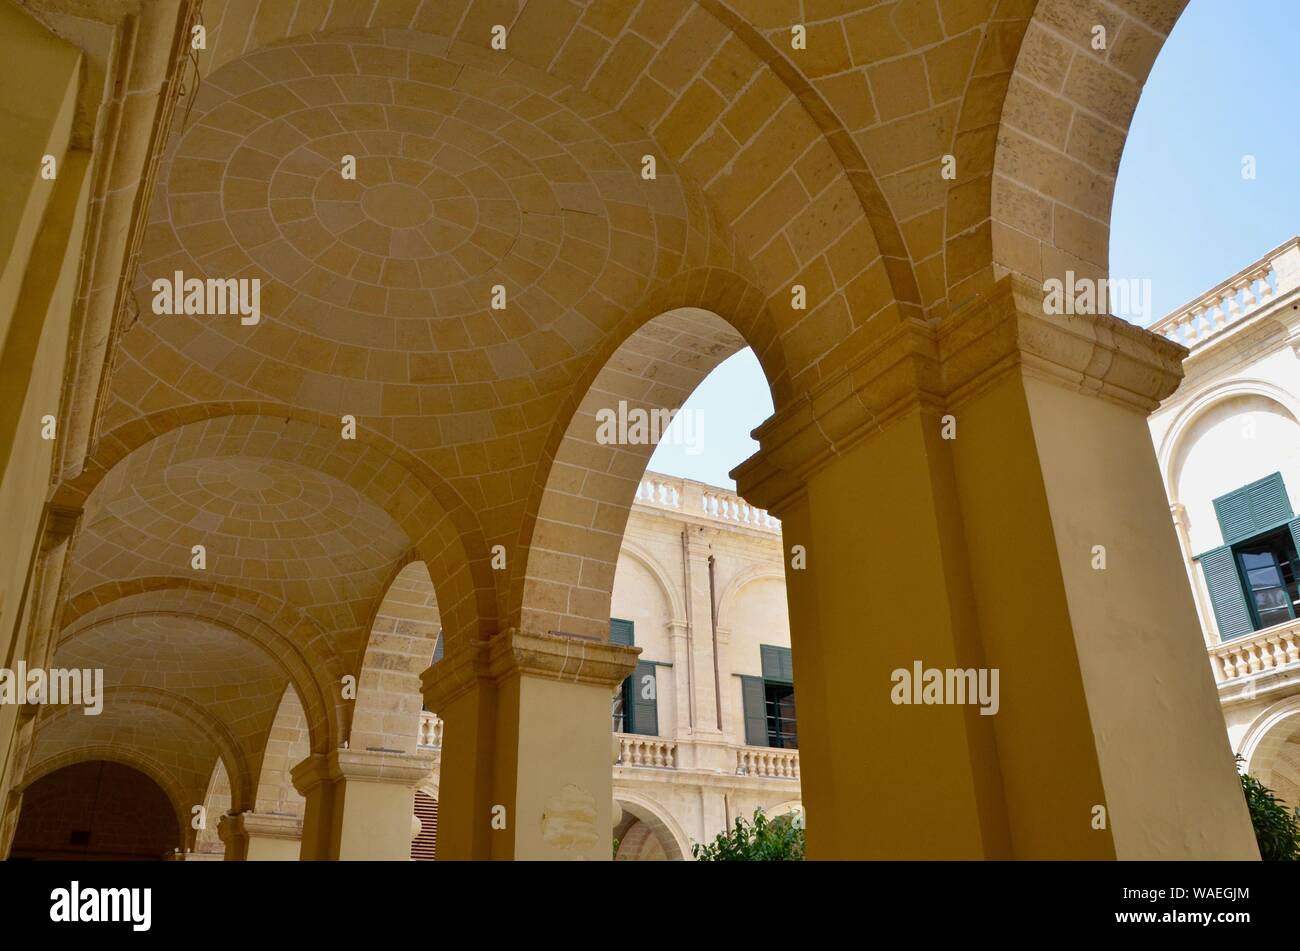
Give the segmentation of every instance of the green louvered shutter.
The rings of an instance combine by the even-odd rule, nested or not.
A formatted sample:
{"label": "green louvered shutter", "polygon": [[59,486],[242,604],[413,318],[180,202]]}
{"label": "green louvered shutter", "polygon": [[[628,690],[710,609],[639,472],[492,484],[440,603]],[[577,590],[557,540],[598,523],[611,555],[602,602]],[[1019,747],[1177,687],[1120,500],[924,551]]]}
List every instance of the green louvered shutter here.
{"label": "green louvered shutter", "polygon": [[638,662],[635,672],[629,678],[625,692],[625,723],[624,732],[653,736],[658,736],[656,664],[649,662]]}
{"label": "green louvered shutter", "polygon": [[1225,546],[1202,554],[1199,558],[1207,585],[1222,639],[1227,639],[1252,632],[1254,627],[1239,574],[1235,557],[1230,547]]}
{"label": "green louvered shutter", "polygon": [[742,689],[742,697],[745,727],[745,741],[748,746],[768,746],[766,707],[766,692],[763,678],[745,675],[741,675]]}
{"label": "green louvered shutter", "polygon": [[768,645],[760,645],[760,653],[764,680],[793,684],[792,661],[791,649]]}
{"label": "green louvered shutter", "polygon": [[610,642],[626,646],[634,646],[634,622],[630,620],[610,618]]}
{"label": "green louvered shutter", "polygon": [[443,632],[440,630],[437,636],[436,642],[431,664],[435,664],[443,658],[444,654],[444,643]]}
{"label": "green louvered shutter", "polygon": [[1224,543],[1229,545],[1290,521],[1294,516],[1283,480],[1279,472],[1266,477],[1216,499],[1213,503],[1221,529]]}
{"label": "green louvered shutter", "polygon": [[[1289,523],[1290,530],[1297,552],[1300,553],[1300,519],[1296,519]],[[1298,565],[1292,570],[1300,571],[1300,565]]]}

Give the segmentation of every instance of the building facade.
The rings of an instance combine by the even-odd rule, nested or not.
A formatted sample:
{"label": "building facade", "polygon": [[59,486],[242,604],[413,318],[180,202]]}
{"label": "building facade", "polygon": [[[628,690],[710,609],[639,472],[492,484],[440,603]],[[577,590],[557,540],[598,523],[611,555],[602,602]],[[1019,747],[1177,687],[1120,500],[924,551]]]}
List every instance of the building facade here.
{"label": "building facade", "polygon": [[1292,807],[1300,806],[1300,538],[1300,298],[1300,239],[1294,238],[1157,323],[1151,328],[1190,348],[1182,383],[1149,420],[1233,751],[1243,758],[1243,765]]}

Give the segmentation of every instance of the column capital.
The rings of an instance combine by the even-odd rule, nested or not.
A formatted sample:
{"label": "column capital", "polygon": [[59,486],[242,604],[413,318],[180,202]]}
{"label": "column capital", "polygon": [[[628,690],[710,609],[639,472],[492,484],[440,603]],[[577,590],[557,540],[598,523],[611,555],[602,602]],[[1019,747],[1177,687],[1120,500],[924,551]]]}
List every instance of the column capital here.
{"label": "column capital", "polygon": [[1019,275],[1009,275],[995,283],[987,294],[978,295],[954,311],[938,328],[946,401],[951,409],[1013,369],[1150,414],[1176,388],[1183,377],[1182,363],[1188,352],[1183,346],[1112,315],[1059,315],[1044,313],[1044,287]]}
{"label": "column capital", "polygon": [[741,496],[778,516],[802,495],[805,479],[839,455],[918,405],[942,406],[943,389],[937,336],[932,326],[920,318],[906,318],[883,334],[859,357],[773,415],[753,432],[762,448],[731,472]]}
{"label": "column capital", "polygon": [[553,632],[542,634],[510,628],[482,641],[477,641],[452,650],[422,674],[421,681],[425,705],[435,713],[480,681],[498,684],[513,676],[533,676],[565,682],[615,687],[634,670],[640,649],[587,638]]}
{"label": "column capital", "polygon": [[937,414],[953,411],[1010,372],[1020,372],[1149,413],[1179,386],[1185,347],[1110,315],[1054,315],[1045,313],[1043,287],[1014,273],[1001,279],[986,293],[974,296],[939,323],[909,317],[882,334],[865,352],[777,412],[753,432],[762,448],[731,472],[743,497],[779,516],[800,498],[808,476],[901,416],[919,408]]}
{"label": "column capital", "polygon": [[325,754],[312,754],[291,769],[291,776],[294,786],[301,795],[305,796],[318,785],[346,780],[402,785],[413,788],[430,776],[436,759],[431,755],[420,753],[413,754],[388,751],[337,749]]}
{"label": "column capital", "polygon": [[302,835],[303,823],[302,817],[284,814],[258,814],[251,811],[237,814],[225,814],[219,818],[218,833],[222,843],[230,844],[234,840],[252,836],[292,840],[300,840]]}

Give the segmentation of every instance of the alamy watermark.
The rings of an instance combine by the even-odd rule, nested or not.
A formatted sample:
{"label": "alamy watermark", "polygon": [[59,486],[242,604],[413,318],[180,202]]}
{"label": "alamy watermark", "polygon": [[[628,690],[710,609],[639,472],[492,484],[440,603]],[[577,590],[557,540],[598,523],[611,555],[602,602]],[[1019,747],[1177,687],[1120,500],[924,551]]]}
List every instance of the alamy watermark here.
{"label": "alamy watermark", "polygon": [[689,409],[677,409],[629,407],[626,401],[620,400],[616,408],[606,407],[596,411],[596,442],[603,445],[683,445],[686,455],[699,455],[703,450],[703,413]]}
{"label": "alamy watermark", "polygon": [[1152,283],[1150,279],[1116,279],[1079,277],[1070,269],[1064,279],[1052,278],[1043,283],[1044,296],[1043,309],[1046,315],[1111,315],[1144,326],[1153,320],[1152,305]]}
{"label": "alamy watermark", "polygon": [[1000,707],[999,668],[925,668],[921,660],[915,660],[911,670],[904,668],[895,669],[891,675],[891,700],[895,705],[970,704],[980,706],[980,715],[995,715]]}
{"label": "alamy watermark", "polygon": [[86,668],[29,668],[21,661],[16,670],[0,667],[0,704],[64,705],[84,707],[84,715],[98,716],[103,710],[103,670]]}
{"label": "alamy watermark", "polygon": [[155,315],[239,315],[242,325],[256,325],[260,319],[260,279],[256,278],[185,278],[183,272],[177,270],[172,278],[157,278],[150,284],[154,294],[152,309]]}
{"label": "alamy watermark", "polygon": [[130,923],[134,932],[150,931],[151,926],[151,904],[152,890],[148,888],[105,888],[83,887],[74,879],[68,888],[56,888],[51,893],[50,921],[57,923]]}

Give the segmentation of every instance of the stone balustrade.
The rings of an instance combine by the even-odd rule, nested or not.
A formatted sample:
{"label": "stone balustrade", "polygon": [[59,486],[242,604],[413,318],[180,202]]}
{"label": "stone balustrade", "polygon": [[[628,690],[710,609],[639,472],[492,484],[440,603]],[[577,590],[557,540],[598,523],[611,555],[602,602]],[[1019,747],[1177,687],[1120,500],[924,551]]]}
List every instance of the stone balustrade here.
{"label": "stone balustrade", "polygon": [[1196,348],[1270,304],[1275,299],[1300,287],[1300,245],[1293,239],[1260,260],[1250,265],[1200,297],[1153,324],[1149,329],[1189,348]]}
{"label": "stone balustrade", "polygon": [[698,482],[647,472],[638,486],[635,498],[637,503],[681,512],[765,531],[780,532],[781,522],[764,510],[751,505],[739,495]]}
{"label": "stone balustrade", "polygon": [[617,734],[619,741],[619,756],[616,765],[673,769],[677,767],[677,745],[675,741],[654,737],[629,734]]}
{"label": "stone balustrade", "polygon": [[421,711],[417,744],[421,748],[440,749],[442,744],[443,729],[444,725],[440,718],[434,714],[426,711]]}
{"label": "stone balustrade", "polygon": [[1210,660],[1218,683],[1272,670],[1300,662],[1300,621],[1265,629],[1249,636],[1237,637],[1209,649]]}
{"label": "stone balustrade", "polygon": [[742,775],[783,779],[799,779],[799,756],[796,750],[745,746],[736,749],[737,774]]}

